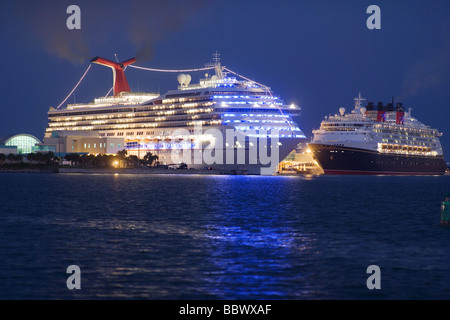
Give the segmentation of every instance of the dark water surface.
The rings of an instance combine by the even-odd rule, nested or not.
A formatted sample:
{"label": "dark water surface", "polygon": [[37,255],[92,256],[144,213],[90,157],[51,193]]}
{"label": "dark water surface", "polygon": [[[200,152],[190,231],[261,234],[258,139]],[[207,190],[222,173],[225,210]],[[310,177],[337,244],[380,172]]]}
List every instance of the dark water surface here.
{"label": "dark water surface", "polygon": [[[13,174],[0,174],[0,299],[450,299],[450,229],[439,226],[440,202],[450,189],[450,176],[434,177],[362,177],[334,176],[300,177],[158,175]],[[69,290],[66,285],[68,265],[78,265],[81,270],[81,290]],[[381,290],[369,290],[366,285],[368,265],[378,265],[381,270]]]}

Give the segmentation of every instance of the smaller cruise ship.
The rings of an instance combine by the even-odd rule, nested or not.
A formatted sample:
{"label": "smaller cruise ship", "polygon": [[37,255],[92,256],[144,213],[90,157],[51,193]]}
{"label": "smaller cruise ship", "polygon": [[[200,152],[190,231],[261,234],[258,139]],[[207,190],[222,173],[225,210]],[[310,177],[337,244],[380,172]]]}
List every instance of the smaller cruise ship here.
{"label": "smaller cruise ship", "polygon": [[318,130],[313,130],[314,137],[308,145],[316,160],[322,168],[325,174],[372,174],[395,175],[441,175],[445,173],[446,167],[443,154],[443,150],[439,140],[442,135],[439,131],[424,124],[412,116],[410,107],[407,112],[401,103],[387,103],[379,102],[376,106],[372,101],[363,106],[364,99],[359,95],[355,100],[355,108],[348,113],[342,106],[339,110],[339,114],[326,116]]}

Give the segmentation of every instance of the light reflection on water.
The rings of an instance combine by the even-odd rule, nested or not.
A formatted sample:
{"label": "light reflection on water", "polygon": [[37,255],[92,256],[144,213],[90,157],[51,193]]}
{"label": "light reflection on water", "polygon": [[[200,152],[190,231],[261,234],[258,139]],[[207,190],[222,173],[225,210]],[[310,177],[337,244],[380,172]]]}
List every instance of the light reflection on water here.
{"label": "light reflection on water", "polygon": [[[299,262],[290,260],[289,255],[311,254],[311,241],[308,237],[288,228],[261,227],[256,230],[250,230],[237,226],[225,226],[212,228],[214,232],[207,236],[212,239],[213,249],[210,253],[211,264],[217,269],[210,281],[216,285],[213,289],[215,295],[222,297],[243,298],[250,296],[262,298],[264,295],[285,298],[285,289],[279,284],[298,280],[307,281],[308,279],[297,272],[293,272]],[[299,287],[295,295],[307,297],[307,292],[302,292],[303,288]]]}
{"label": "light reflection on water", "polygon": [[[1,174],[0,194],[4,195],[1,216],[0,235],[3,241],[1,250],[4,262],[0,268],[0,298],[118,298],[173,299],[288,299],[418,297],[450,297],[450,292],[442,287],[448,277],[446,269],[450,261],[444,247],[435,247],[436,241],[448,242],[449,233],[438,227],[430,214],[435,208],[432,201],[440,201],[441,190],[450,187],[450,179],[371,177],[275,177],[233,176],[67,175]],[[381,264],[385,270],[384,279],[391,280],[390,289],[376,294],[367,292],[365,270],[369,264]],[[78,264],[82,271],[82,290],[73,293],[65,288],[66,266]],[[411,271],[420,279],[409,292],[404,287]],[[438,278],[439,284],[428,291],[426,284]],[[410,193],[403,192],[406,184]]]}

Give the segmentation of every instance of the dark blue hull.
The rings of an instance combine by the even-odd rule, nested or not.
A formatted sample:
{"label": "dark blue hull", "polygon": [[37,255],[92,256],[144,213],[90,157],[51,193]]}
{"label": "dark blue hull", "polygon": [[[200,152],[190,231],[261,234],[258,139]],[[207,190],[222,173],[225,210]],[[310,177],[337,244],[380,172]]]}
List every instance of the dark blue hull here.
{"label": "dark blue hull", "polygon": [[445,174],[446,166],[443,156],[435,156],[403,155],[382,153],[361,149],[352,148],[318,144],[309,144],[309,147],[313,153],[315,158],[322,168],[325,174],[375,174],[398,175],[440,175]]}

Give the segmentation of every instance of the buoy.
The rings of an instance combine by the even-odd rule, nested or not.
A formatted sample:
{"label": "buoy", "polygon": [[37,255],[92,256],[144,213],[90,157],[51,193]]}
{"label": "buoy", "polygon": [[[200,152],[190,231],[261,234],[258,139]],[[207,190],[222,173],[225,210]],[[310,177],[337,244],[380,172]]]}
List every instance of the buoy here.
{"label": "buoy", "polygon": [[450,226],[450,193],[447,193],[445,197],[444,201],[441,202],[441,211],[440,224],[446,226]]}

